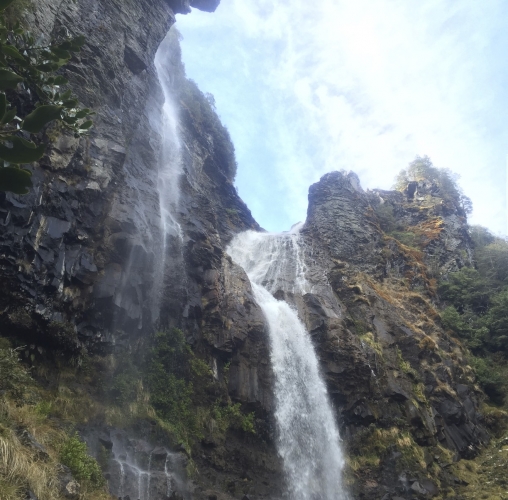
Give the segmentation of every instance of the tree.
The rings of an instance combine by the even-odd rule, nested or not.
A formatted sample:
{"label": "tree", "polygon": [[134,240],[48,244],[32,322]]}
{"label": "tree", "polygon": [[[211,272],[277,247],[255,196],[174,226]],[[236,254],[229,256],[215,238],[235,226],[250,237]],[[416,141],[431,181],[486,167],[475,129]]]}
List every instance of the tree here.
{"label": "tree", "polygon": [[448,169],[440,168],[435,167],[428,156],[421,157],[417,156],[411,163],[396,176],[394,188],[401,191],[407,188],[409,182],[427,181],[439,188],[439,196],[444,200],[453,204],[458,209],[465,214],[471,214],[473,209],[472,202],[469,197],[465,196],[458,184],[459,175],[454,173]]}
{"label": "tree", "polygon": [[0,190],[21,194],[27,194],[31,185],[31,171],[20,166],[40,160],[46,149],[46,145],[38,135],[50,122],[57,121],[72,131],[75,137],[86,134],[94,122],[88,119],[92,112],[88,109],[82,109],[72,91],[62,89],[68,84],[68,80],[56,72],[69,61],[74,53],[80,50],[86,40],[82,35],[74,38],[64,33],[48,44],[44,45],[37,41],[31,33],[21,28],[19,21],[13,26],[9,26],[4,10],[17,0],[0,0]]}

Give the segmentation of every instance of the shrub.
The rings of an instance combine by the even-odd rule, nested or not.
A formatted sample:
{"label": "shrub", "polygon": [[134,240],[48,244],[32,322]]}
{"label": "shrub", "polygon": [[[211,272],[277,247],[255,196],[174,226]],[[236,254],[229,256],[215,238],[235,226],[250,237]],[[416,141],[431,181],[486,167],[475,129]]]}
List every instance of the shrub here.
{"label": "shrub", "polygon": [[466,308],[470,308],[475,314],[482,314],[487,310],[489,303],[489,296],[492,292],[488,282],[476,269],[465,267],[460,270],[449,274],[448,280],[440,284],[438,290],[441,298],[452,304],[459,312],[463,312]]}
{"label": "shrub", "polygon": [[242,413],[240,403],[224,405],[220,405],[217,401],[213,408],[212,415],[216,421],[221,431],[225,433],[230,427],[243,430],[244,432],[255,433],[255,427],[254,420],[255,414],[253,412],[246,415]]}
{"label": "shrub", "polygon": [[494,403],[502,405],[504,401],[506,390],[504,378],[499,368],[490,358],[486,358],[472,356],[468,359],[470,364],[474,370],[478,380],[478,382],[484,391]]}
{"label": "shrub", "polygon": [[170,330],[157,332],[153,340],[153,346],[147,355],[146,378],[147,384],[150,391],[150,400],[159,417],[170,424],[179,440],[189,445],[193,438],[200,438],[202,433],[194,403],[195,393],[193,381],[199,381],[198,385],[204,386],[211,371],[203,360],[198,360],[185,342],[184,336],[181,330],[174,328]]}
{"label": "shrub", "polygon": [[0,348],[0,391],[5,391],[14,399],[19,402],[23,401],[28,386],[32,384],[32,379],[28,371],[21,363],[18,355],[20,348],[15,349],[8,347]]}
{"label": "shrub", "polygon": [[100,467],[96,459],[88,455],[86,443],[80,440],[79,436],[76,432],[73,436],[69,437],[62,447],[60,454],[61,463],[69,467],[75,479],[89,481],[92,486],[98,488],[105,484],[105,480]]}

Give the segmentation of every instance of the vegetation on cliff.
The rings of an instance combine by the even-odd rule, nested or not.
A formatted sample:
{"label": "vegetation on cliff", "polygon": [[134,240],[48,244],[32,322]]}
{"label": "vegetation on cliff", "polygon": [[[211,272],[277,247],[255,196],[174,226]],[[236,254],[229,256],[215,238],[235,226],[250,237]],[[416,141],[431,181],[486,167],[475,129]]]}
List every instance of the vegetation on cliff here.
{"label": "vegetation on cliff", "polygon": [[471,350],[471,364],[475,369],[480,384],[492,401],[498,404],[503,404],[508,388],[506,384],[508,372],[506,361],[508,353],[508,241],[494,236],[486,229],[481,227],[473,227],[470,232],[474,245],[474,255],[476,267],[465,267],[451,274],[440,283],[439,294],[447,305],[441,315],[444,325]]}
{"label": "vegetation on cliff", "polygon": [[[100,467],[96,460],[88,454],[86,445],[73,430],[74,426],[79,423],[79,418],[62,418],[70,401],[68,397],[71,388],[61,383],[56,391],[47,390],[33,378],[26,366],[20,362],[19,354],[25,347],[14,349],[6,339],[0,337],[0,442],[0,500],[15,500],[25,498],[29,491],[40,500],[60,499],[71,493],[79,495],[82,500],[97,500],[111,498],[103,488],[105,481]],[[79,407],[80,413],[85,413],[83,408]]]}
{"label": "vegetation on cliff", "polygon": [[19,20],[13,20],[13,13],[7,17],[4,12],[15,0],[7,1],[0,3],[0,190],[13,192],[17,194],[26,194],[31,186],[31,170],[20,168],[21,164],[29,164],[42,158],[46,150],[46,141],[40,134],[49,123],[56,122],[62,127],[67,128],[76,137],[86,134],[93,123],[88,117],[92,114],[90,109],[80,107],[78,101],[70,89],[64,90],[69,81],[62,75],[57,73],[85,43],[84,36],[70,37],[64,29],[59,37],[48,43],[43,43],[21,27]]}

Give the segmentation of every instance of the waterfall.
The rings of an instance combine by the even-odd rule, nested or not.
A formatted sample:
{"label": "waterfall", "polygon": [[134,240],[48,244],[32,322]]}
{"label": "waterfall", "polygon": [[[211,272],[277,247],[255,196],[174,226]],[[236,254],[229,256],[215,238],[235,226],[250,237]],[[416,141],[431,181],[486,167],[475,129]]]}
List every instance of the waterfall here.
{"label": "waterfall", "polygon": [[182,173],[182,148],[178,128],[178,117],[177,108],[173,100],[173,95],[171,85],[172,78],[170,60],[173,49],[173,40],[174,34],[171,30],[157,50],[154,61],[157,74],[164,96],[164,103],[162,109],[162,123],[161,130],[162,146],[160,154],[158,178],[158,186],[161,214],[161,222],[164,239],[163,244],[165,250],[168,236],[175,236],[181,239],[182,235],[181,227],[177,221],[175,214],[177,210],[180,192],[179,185],[179,179]]}
{"label": "waterfall", "polygon": [[298,226],[287,233],[275,234],[248,231],[237,235],[228,248],[228,252],[236,263],[244,268],[251,282],[255,298],[264,313],[268,325],[271,348],[271,361],[275,377],[275,415],[277,426],[277,449],[282,459],[287,482],[288,496],[291,500],[344,500],[348,498],[342,483],[343,456],[340,446],[340,438],[325,385],[320,374],[317,357],[309,335],[295,310],[288,303],[275,299],[273,294],[280,290],[302,295],[309,292],[311,287],[305,278],[306,268],[303,257],[303,248]]}
{"label": "waterfall", "polygon": [[158,251],[159,255],[153,286],[152,316],[153,320],[159,319],[160,308],[164,291],[164,283],[179,283],[178,287],[172,285],[176,298],[172,301],[167,295],[165,299],[167,311],[180,307],[181,297],[187,295],[187,277],[185,271],[183,252],[183,232],[178,221],[178,213],[180,194],[180,179],[183,173],[182,141],[180,135],[178,107],[174,97],[174,67],[172,63],[175,53],[175,47],[178,47],[177,34],[175,30],[170,30],[158,49],[156,53],[154,62],[159,82],[164,98],[164,102],[155,119],[160,139],[159,162],[157,188],[159,196],[161,247]]}

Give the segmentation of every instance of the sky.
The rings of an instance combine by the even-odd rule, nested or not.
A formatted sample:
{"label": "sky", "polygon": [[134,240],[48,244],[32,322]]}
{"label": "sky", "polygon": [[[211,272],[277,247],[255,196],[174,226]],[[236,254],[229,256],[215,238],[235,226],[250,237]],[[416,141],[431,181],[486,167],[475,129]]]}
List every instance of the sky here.
{"label": "sky", "polygon": [[507,203],[508,181],[508,2],[501,0],[322,0],[313,3],[306,0],[223,0],[214,14],[193,10],[191,14],[177,17],[176,27],[183,37],[181,44],[187,76],[195,80],[202,91],[214,94],[217,112],[228,129],[235,145],[238,167],[235,185],[260,225],[270,231],[286,231],[295,223],[306,219],[308,187],[329,171],[345,169],[358,173],[363,189],[391,189],[396,174],[417,156],[428,155],[436,167],[448,168],[460,175],[459,184],[473,202],[474,210],[469,223],[482,224],[498,235],[508,235]]}

